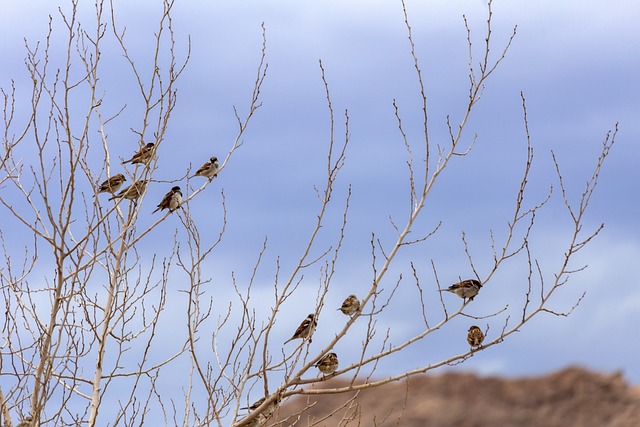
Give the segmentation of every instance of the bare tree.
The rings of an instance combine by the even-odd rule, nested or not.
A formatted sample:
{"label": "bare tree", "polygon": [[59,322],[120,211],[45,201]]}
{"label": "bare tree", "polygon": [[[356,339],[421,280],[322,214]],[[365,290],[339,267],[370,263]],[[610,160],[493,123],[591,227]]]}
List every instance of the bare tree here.
{"label": "bare tree", "polygon": [[[574,267],[574,256],[603,229],[585,230],[583,219],[617,131],[607,134],[591,176],[576,203],[566,189],[559,159],[553,157],[560,197],[574,226],[558,269],[543,268],[530,244],[538,213],[557,198],[554,191],[532,204],[528,192],[534,158],[524,94],[522,98],[525,160],[507,229],[491,238],[492,264],[479,263],[464,232],[460,239],[475,277],[463,278],[452,288],[440,283],[437,263],[401,265],[399,253],[413,254],[426,240],[438,238],[439,224],[428,230],[416,225],[441,174],[453,162],[463,161],[475,145],[464,132],[489,78],[505,58],[516,32],[494,53],[490,0],[483,47],[472,44],[472,25],[466,21],[469,55],[469,93],[459,122],[448,119],[449,141],[443,146],[430,140],[428,97],[406,7],[402,2],[411,56],[421,99],[422,139],[409,138],[401,107],[394,102],[399,138],[406,152],[408,211],[404,219],[391,218],[388,226],[396,232],[392,243],[372,233],[370,241],[371,274],[366,291],[344,303],[344,325],[331,337],[316,337],[322,348],[311,351],[314,329],[320,315],[339,307],[324,307],[328,293],[341,291],[332,286],[348,226],[351,190],[337,195],[335,183],[345,164],[350,136],[348,112],[344,113],[344,130],[338,132],[330,88],[322,62],[318,64],[325,89],[329,129],[324,188],[316,188],[319,205],[313,228],[298,258],[286,269],[277,260],[268,315],[255,312],[255,284],[268,246],[266,238],[247,283],[231,274],[235,297],[214,305],[208,286],[212,280],[205,264],[224,237],[227,225],[224,192],[220,192],[222,216],[217,238],[209,243],[191,214],[191,203],[228,165],[261,101],[261,89],[267,73],[265,33],[252,92],[244,114],[234,109],[238,131],[223,160],[211,159],[196,182],[190,169],[174,179],[159,216],[149,224],[141,213],[147,187],[160,184],[165,136],[177,98],[177,83],[190,58],[190,42],[178,43],[171,16],[174,0],[165,0],[153,38],[154,54],[140,59],[130,50],[127,34],[112,3],[97,1],[91,22],[80,20],[80,2],[75,0],[53,17],[44,43],[25,43],[28,78],[32,81],[29,115],[23,118],[16,107],[25,97],[12,85],[2,89],[4,131],[0,201],[8,218],[0,235],[5,257],[0,268],[0,284],[6,313],[2,327],[0,403],[5,426],[19,419],[27,425],[141,425],[163,419],[165,424],[254,426],[274,422],[282,426],[301,421],[301,417],[277,419],[278,406],[290,396],[332,394],[364,390],[466,360],[478,352],[499,344],[538,314],[569,315],[549,308],[555,294],[580,267]],[[468,351],[411,369],[399,365],[397,373],[382,379],[375,376],[379,362],[407,351],[460,316],[486,325],[474,331]],[[474,298],[502,267],[511,262],[523,263],[527,290],[521,297],[518,318],[502,307],[475,318],[466,311]],[[301,281],[315,276],[318,283],[311,311],[286,348],[272,336],[287,303],[302,291]],[[401,340],[379,325],[401,287],[414,289],[418,308],[412,316],[422,320],[411,336]],[[129,81],[136,89],[125,103],[114,99],[101,87],[101,66],[111,52],[103,46],[116,45]],[[176,337],[169,351],[158,343],[162,330],[175,314],[166,305],[178,295],[187,297],[181,319],[186,321],[186,335]],[[151,259],[141,256],[137,248],[168,218],[178,216],[180,224]],[[330,245],[318,242],[318,234],[327,224],[326,213],[336,203],[343,214]],[[358,343],[358,357],[347,361],[333,351],[337,343],[347,339]],[[124,147],[108,135],[129,126],[131,145]],[[441,292],[448,289],[463,299],[455,310]],[[338,376],[349,380],[346,386],[323,386],[325,380]],[[64,34],[64,55],[59,55],[56,32]],[[354,410],[344,424],[362,421],[355,405]],[[171,280],[186,284],[178,289],[167,287]],[[176,366],[188,375],[171,376]],[[185,192],[176,186],[185,181]]]}

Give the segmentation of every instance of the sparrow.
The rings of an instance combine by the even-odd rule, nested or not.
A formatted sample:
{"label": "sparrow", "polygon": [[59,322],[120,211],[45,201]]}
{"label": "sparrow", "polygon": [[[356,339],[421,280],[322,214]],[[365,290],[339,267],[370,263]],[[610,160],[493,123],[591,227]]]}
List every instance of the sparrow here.
{"label": "sparrow", "polygon": [[473,279],[468,279],[454,284],[445,289],[440,290],[440,292],[445,291],[451,292],[464,299],[469,298],[470,301],[472,301],[479,291],[482,286],[481,282],[477,280]]}
{"label": "sparrow", "polygon": [[181,190],[179,186],[174,186],[163,198],[160,203],[157,207],[152,213],[154,213],[160,210],[169,209],[170,213],[179,208],[182,201],[182,194]]}
{"label": "sparrow", "polygon": [[[263,410],[261,414],[268,418],[271,416],[279,404],[281,399],[277,399],[272,402]],[[259,406],[263,404],[266,399],[267,398],[263,397],[248,407],[240,408],[241,409],[247,409],[250,411],[255,411]]]}
{"label": "sparrow", "polygon": [[219,170],[219,165],[217,157],[211,157],[209,161],[202,165],[191,178],[196,176],[200,176],[205,177],[211,180],[216,177]]}
{"label": "sparrow", "polygon": [[[246,425],[256,427],[265,425],[267,420],[271,417],[280,403],[280,397],[272,402],[257,416]],[[263,397],[248,407],[240,408],[241,409],[247,409],[253,412],[267,399]]]}
{"label": "sparrow", "polygon": [[19,424],[18,423],[17,427],[32,427],[33,419],[33,417],[32,416],[28,416],[24,418],[23,418]]}
{"label": "sparrow", "polygon": [[143,180],[144,181],[138,181],[122,190],[117,194],[112,196],[109,200],[113,200],[119,198],[125,198],[130,200],[134,200],[140,197],[144,193],[146,189],[147,181]]}
{"label": "sparrow", "polygon": [[467,341],[472,348],[476,348],[480,347],[485,337],[485,336],[481,329],[477,326],[474,325],[469,328],[467,336]]}
{"label": "sparrow", "polygon": [[342,306],[337,310],[339,310],[346,315],[350,316],[357,312],[360,308],[360,302],[356,296],[352,294],[347,297],[342,304]]}
{"label": "sparrow", "polygon": [[267,398],[263,397],[251,405],[247,407],[239,408],[242,410],[247,409],[251,411],[253,411],[259,407],[265,400]]}
{"label": "sparrow", "polygon": [[283,344],[285,344],[293,340],[298,338],[302,339],[309,338],[309,342],[311,342],[311,337],[317,325],[317,321],[315,319],[315,315],[312,313],[307,316],[299,326],[296,330],[292,337]]}
{"label": "sparrow", "polygon": [[153,143],[147,143],[135,153],[131,159],[122,162],[123,164],[130,163],[134,164],[141,163],[146,165],[150,162],[153,156],[154,152],[155,144]]}
{"label": "sparrow", "polygon": [[337,370],[339,362],[336,353],[331,352],[322,357],[314,366],[316,367],[325,375],[331,374]]}
{"label": "sparrow", "polygon": [[98,193],[108,192],[112,194],[119,190],[123,184],[127,180],[123,174],[118,174],[109,178],[102,183],[98,188]]}

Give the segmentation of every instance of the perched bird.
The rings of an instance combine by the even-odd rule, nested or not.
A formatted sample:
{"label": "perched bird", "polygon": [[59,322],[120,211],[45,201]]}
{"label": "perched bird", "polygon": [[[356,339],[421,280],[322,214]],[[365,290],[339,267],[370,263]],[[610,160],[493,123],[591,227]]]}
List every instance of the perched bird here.
{"label": "perched bird", "polygon": [[311,342],[311,337],[317,325],[317,322],[313,313],[307,316],[299,326],[296,330],[292,337],[283,344],[285,344],[293,340],[298,338],[302,339],[309,338],[309,342]]}
{"label": "perched bird", "polygon": [[454,284],[445,289],[439,291],[447,291],[453,293],[462,298],[466,300],[468,297],[471,302],[479,291],[482,286],[481,282],[477,280],[473,279],[468,279]]}
{"label": "perched bird", "polygon": [[[256,427],[265,425],[267,420],[271,417],[280,403],[280,398],[273,401],[264,408],[261,413],[257,416],[247,425]],[[259,408],[266,400],[265,396],[248,407],[240,408],[243,409],[247,409],[252,412]]]}
{"label": "perched bird", "polygon": [[200,176],[205,177],[211,180],[216,177],[219,170],[219,165],[217,157],[211,157],[209,161],[202,165],[191,178],[196,176]]}
{"label": "perched bird", "polygon": [[[281,399],[276,399],[266,406],[266,408],[260,413],[267,418],[271,416],[279,404]],[[248,407],[240,408],[243,409],[247,409],[250,411],[254,411],[264,403],[267,398],[263,397]]]}
{"label": "perched bird", "polygon": [[155,143],[147,143],[135,153],[131,159],[121,162],[124,164],[129,163],[136,164],[141,163],[146,165],[150,162],[153,157],[155,147]]}
{"label": "perched bird", "polygon": [[336,353],[331,352],[322,357],[314,366],[315,366],[325,375],[331,374],[337,370],[339,362]]}
{"label": "perched bird", "polygon": [[29,415],[22,419],[20,423],[16,426],[19,427],[32,427],[33,423],[33,417]]}
{"label": "perched bird", "polygon": [[163,198],[160,203],[157,207],[152,213],[154,213],[160,210],[169,209],[170,213],[179,208],[182,201],[182,194],[181,190],[179,186],[174,186]]}
{"label": "perched bird", "polygon": [[469,344],[472,348],[476,348],[480,347],[485,337],[485,336],[481,329],[477,326],[474,325],[469,328],[467,336],[467,340]]}
{"label": "perched bird", "polygon": [[345,314],[350,316],[357,312],[360,308],[360,302],[356,296],[352,294],[347,297],[342,304],[342,305],[338,310]]}
{"label": "perched bird", "polygon": [[259,407],[265,400],[267,398],[263,397],[251,405],[247,407],[239,408],[242,409],[247,409],[251,411],[253,411]]}
{"label": "perched bird", "polygon": [[98,188],[98,193],[107,192],[113,194],[120,189],[123,184],[126,180],[125,176],[121,173],[113,176],[104,181]]}
{"label": "perched bird", "polygon": [[109,200],[113,200],[119,198],[125,198],[131,200],[137,199],[144,193],[146,189],[147,181],[143,180],[144,181],[138,181],[122,190],[117,194],[112,196]]}

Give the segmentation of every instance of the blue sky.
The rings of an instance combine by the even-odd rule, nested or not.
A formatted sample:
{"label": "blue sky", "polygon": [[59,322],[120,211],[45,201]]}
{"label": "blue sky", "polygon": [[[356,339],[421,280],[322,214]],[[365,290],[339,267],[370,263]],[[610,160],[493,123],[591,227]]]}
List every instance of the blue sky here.
{"label": "blue sky", "polygon": [[[318,206],[313,187],[323,185],[329,119],[317,60],[323,61],[336,115],[336,137],[344,135],[343,110],[349,109],[351,139],[346,164],[336,186],[336,201],[322,234],[322,243],[335,239],[342,213],[340,204],[350,184],[353,192],[346,240],[327,308],[337,307],[348,292],[364,293],[371,278],[370,240],[372,231],[389,243],[393,233],[387,217],[402,218],[407,211],[405,153],[393,113],[392,100],[397,99],[410,137],[419,142],[421,126],[418,90],[409,52],[401,5],[398,1],[183,2],[176,4],[174,24],[179,53],[191,36],[191,61],[178,85],[179,99],[161,154],[180,170],[160,169],[158,179],[172,179],[191,163],[197,167],[213,154],[223,158],[237,132],[232,105],[245,112],[261,48],[261,22],[266,23],[269,69],[260,107],[244,138],[244,144],[211,187],[192,202],[193,215],[213,237],[218,229],[206,207],[220,202],[219,186],[225,190],[229,232],[209,266],[219,302],[232,297],[230,271],[246,282],[266,235],[270,241],[255,294],[268,298],[277,257],[285,270],[294,264],[314,221]],[[640,51],[640,4],[634,1],[495,1],[493,9],[494,56],[498,53],[517,24],[517,35],[505,60],[490,80],[466,130],[467,143],[476,134],[477,142],[468,157],[456,159],[435,189],[418,228],[423,232],[442,220],[442,230],[423,246],[401,254],[389,284],[414,261],[429,284],[432,258],[437,263],[440,280],[447,284],[470,273],[459,237],[463,229],[471,239],[482,274],[489,268],[489,230],[503,231],[518,187],[525,147],[520,92],[525,94],[535,159],[530,200],[540,200],[552,183],[558,187],[549,150],[557,154],[569,188],[578,196],[590,174],[606,132],[618,122],[620,130],[584,224],[593,230],[603,221],[606,229],[579,255],[577,264],[588,264],[589,269],[574,276],[550,305],[560,311],[569,309],[584,290],[587,296],[568,319],[542,314],[502,344],[480,353],[457,369],[509,376],[541,374],[575,364],[607,372],[621,370],[631,382],[640,383],[635,322],[640,316],[640,288],[634,284],[640,252],[640,176],[636,167],[640,154]],[[407,1],[417,52],[428,92],[432,141],[447,144],[446,116],[450,115],[454,123],[462,116],[468,89],[467,46],[462,14],[468,15],[476,50],[481,46],[486,17],[484,1]],[[48,13],[56,13],[50,2],[1,2],[0,12],[0,84],[5,88],[12,77],[25,90],[22,39],[41,40],[45,33]],[[557,191],[548,209],[540,215],[533,243],[549,275],[562,255],[569,224]],[[142,61],[150,54],[152,23],[158,9],[153,1],[117,3],[120,25],[126,26],[134,54]],[[494,278],[468,310],[478,316],[505,305],[519,306],[524,272],[516,264]],[[458,321],[394,363],[410,368],[466,350],[459,337],[469,325]],[[117,73],[122,69],[120,54],[111,44],[104,70],[105,109],[127,103],[131,81]],[[410,336],[414,322],[403,309],[415,290],[407,282],[381,323],[399,337]],[[318,277],[309,277],[278,328],[278,338],[287,339],[296,324],[313,309],[303,303],[315,294]],[[129,152],[134,140],[126,117],[109,128],[110,138]],[[166,189],[150,187],[147,202],[151,211]],[[326,314],[325,331],[339,326],[344,319]],[[156,234],[143,243],[150,252],[161,240]],[[169,234],[180,222],[165,221],[160,228]],[[393,374],[397,367],[382,364],[379,375]],[[446,300],[452,310],[460,302],[452,298]],[[257,304],[258,313],[267,313],[268,307]]]}

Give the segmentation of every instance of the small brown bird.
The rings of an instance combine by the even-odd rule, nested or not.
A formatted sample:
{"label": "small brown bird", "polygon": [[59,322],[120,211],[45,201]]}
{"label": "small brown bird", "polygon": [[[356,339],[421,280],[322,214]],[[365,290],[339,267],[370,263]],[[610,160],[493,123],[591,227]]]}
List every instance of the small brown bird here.
{"label": "small brown bird", "polygon": [[154,153],[155,145],[154,143],[148,143],[142,147],[133,155],[131,159],[121,162],[124,164],[128,163],[137,164],[145,164],[145,165],[149,163],[153,157]]}
{"label": "small brown bird", "polygon": [[192,177],[199,176],[205,177],[211,180],[216,177],[219,170],[219,165],[217,157],[211,157],[210,160],[200,167]]}
{"label": "small brown bird", "polygon": [[160,210],[169,209],[170,213],[179,208],[182,201],[182,194],[181,190],[179,186],[174,186],[163,198],[160,203],[157,207],[152,213],[154,213]]}
{"label": "small brown bird", "polygon": [[[264,426],[269,418],[270,418],[280,404],[280,398],[278,398],[270,403],[263,409],[261,413],[256,416],[248,425],[253,427]],[[248,407],[240,408],[241,409],[247,409],[252,412],[259,408],[265,401],[267,398],[263,397]]]}
{"label": "small brown bird", "polygon": [[19,427],[32,427],[33,423],[33,417],[29,415],[22,419],[20,423],[16,426]]}
{"label": "small brown bird", "polygon": [[[263,416],[270,417],[273,413],[279,404],[280,403],[280,399],[276,399],[268,405],[267,406],[262,412]],[[266,399],[267,398],[263,397],[248,407],[240,408],[241,409],[247,409],[251,411],[255,411],[258,407],[264,403]]]}
{"label": "small brown bird", "polygon": [[113,200],[119,198],[125,198],[131,200],[136,200],[144,193],[146,189],[147,181],[143,180],[144,181],[138,181],[122,190],[117,194],[112,196],[109,200]]}
{"label": "small brown bird", "polygon": [[247,409],[251,411],[253,411],[259,407],[265,400],[267,398],[263,397],[251,405],[247,407],[239,408],[242,409]]}
{"label": "small brown bird", "polygon": [[126,180],[125,176],[121,173],[113,176],[104,181],[98,188],[98,193],[103,193],[105,192],[113,194],[120,189],[123,184]]}
{"label": "small brown bird", "polygon": [[479,291],[482,286],[481,282],[477,280],[473,279],[468,279],[454,284],[445,289],[440,290],[441,292],[444,291],[450,292],[466,300],[468,297],[471,302]]}
{"label": "small brown bird", "polygon": [[337,370],[339,364],[338,359],[336,353],[331,352],[322,357],[314,366],[315,366],[325,375],[331,374]]}
{"label": "small brown bird", "polygon": [[481,329],[477,326],[474,325],[469,328],[467,336],[467,340],[472,349],[480,347],[485,337],[485,336]]}
{"label": "small brown bird", "polygon": [[317,321],[315,319],[315,314],[311,313],[306,317],[296,330],[292,337],[283,344],[286,344],[293,340],[298,338],[303,339],[309,338],[309,342],[311,342],[311,337],[317,325]]}
{"label": "small brown bird", "polygon": [[346,315],[350,316],[357,312],[360,308],[360,302],[357,297],[357,296],[352,294],[347,297],[342,304],[342,306],[337,310],[339,310]]}

